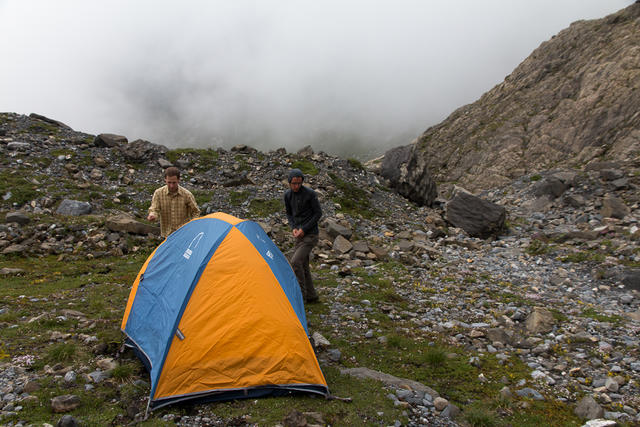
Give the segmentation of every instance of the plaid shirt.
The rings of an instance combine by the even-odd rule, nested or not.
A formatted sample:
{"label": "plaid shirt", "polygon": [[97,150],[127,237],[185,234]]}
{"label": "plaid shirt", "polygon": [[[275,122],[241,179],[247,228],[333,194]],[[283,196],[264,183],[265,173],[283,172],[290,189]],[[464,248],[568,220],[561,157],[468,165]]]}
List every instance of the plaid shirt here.
{"label": "plaid shirt", "polygon": [[173,194],[169,193],[168,187],[166,185],[154,191],[151,205],[148,213],[152,213],[160,219],[161,236],[166,237],[190,220],[199,216],[200,212],[194,197],[190,191],[180,186],[177,192]]}

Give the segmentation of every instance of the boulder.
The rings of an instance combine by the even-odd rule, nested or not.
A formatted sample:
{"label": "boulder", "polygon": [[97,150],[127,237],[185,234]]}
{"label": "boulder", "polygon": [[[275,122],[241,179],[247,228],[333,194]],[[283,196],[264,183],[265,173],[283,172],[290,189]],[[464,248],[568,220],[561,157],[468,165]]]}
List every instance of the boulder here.
{"label": "boulder", "polygon": [[68,412],[73,410],[80,406],[81,402],[80,398],[76,395],[61,395],[51,399],[51,405],[53,412],[58,413],[64,412]]}
{"label": "boulder", "polygon": [[526,327],[528,331],[535,334],[542,333],[546,333],[551,331],[555,321],[551,312],[545,308],[539,307],[535,307],[526,320]]}
{"label": "boulder", "polygon": [[125,232],[135,234],[140,234],[144,235],[149,234],[159,235],[160,231],[159,227],[147,224],[137,221],[130,216],[124,213],[123,213],[108,217],[105,224],[108,229],[115,232]]}
{"label": "boulder", "polygon": [[90,203],[76,200],[64,199],[60,204],[56,211],[57,214],[64,215],[70,215],[75,216],[86,215],[92,212],[92,208]]}
{"label": "boulder", "polygon": [[343,237],[344,236],[338,235],[340,236],[337,236],[333,243],[333,249],[338,252],[342,254],[348,253],[353,247],[353,246],[350,241]]}
{"label": "boulder", "polygon": [[5,218],[5,222],[10,223],[15,222],[13,223],[17,223],[21,225],[25,225],[29,223],[30,219],[27,215],[22,212],[11,212],[7,213]]}
{"label": "boulder", "polygon": [[608,195],[603,198],[602,204],[601,215],[606,218],[606,217],[622,219],[629,214],[630,210],[621,199],[610,195]]}
{"label": "boulder", "polygon": [[504,229],[506,214],[506,208],[475,196],[463,190],[458,190],[450,201],[445,204],[445,219],[454,226],[462,229],[467,232],[470,236],[475,237],[486,238],[495,235]]}
{"label": "boulder", "polygon": [[604,417],[604,409],[597,403],[593,397],[589,396],[586,396],[577,403],[574,413],[579,417],[583,419],[588,419],[588,420],[600,418]]}
{"label": "boulder", "polygon": [[165,146],[154,144],[148,141],[140,139],[119,147],[126,160],[136,163],[143,163],[149,161],[155,160],[162,155],[164,155],[168,150]]}
{"label": "boulder", "polygon": [[125,136],[107,133],[103,133],[96,136],[93,142],[96,147],[117,147],[124,144],[127,144],[128,140]]}
{"label": "boulder", "polygon": [[325,226],[327,233],[330,237],[335,239],[339,234],[347,239],[350,239],[352,235],[352,230],[342,225],[336,221],[331,219],[326,219]]}
{"label": "boulder", "polygon": [[25,150],[31,147],[31,144],[26,142],[18,141],[12,141],[7,144],[7,149],[16,151]]}
{"label": "boulder", "polygon": [[388,151],[385,155],[381,172],[382,176],[389,180],[391,187],[396,189],[398,193],[419,205],[424,206],[432,206],[437,197],[437,189],[435,181],[432,177],[425,158],[419,155],[415,155],[416,145],[408,145],[410,146],[399,147]]}
{"label": "boulder", "polygon": [[34,113],[30,113],[29,117],[49,123],[54,125],[68,130],[72,130],[72,128],[62,122],[58,121],[42,115]]}
{"label": "boulder", "polygon": [[395,188],[400,179],[400,171],[401,165],[406,164],[409,159],[412,147],[412,145],[408,145],[399,147],[388,150],[384,155],[380,171],[380,175],[389,181],[391,186]]}
{"label": "boulder", "polygon": [[567,190],[567,185],[560,179],[556,177],[548,177],[536,183],[534,189],[534,194],[538,197],[548,195],[555,199],[563,194]]}
{"label": "boulder", "polygon": [[75,418],[70,415],[64,415],[58,422],[55,427],[78,427],[81,425]]}
{"label": "boulder", "polygon": [[29,248],[25,245],[19,244],[12,244],[3,249],[1,253],[5,255],[12,254],[21,254],[27,251],[28,249]]}

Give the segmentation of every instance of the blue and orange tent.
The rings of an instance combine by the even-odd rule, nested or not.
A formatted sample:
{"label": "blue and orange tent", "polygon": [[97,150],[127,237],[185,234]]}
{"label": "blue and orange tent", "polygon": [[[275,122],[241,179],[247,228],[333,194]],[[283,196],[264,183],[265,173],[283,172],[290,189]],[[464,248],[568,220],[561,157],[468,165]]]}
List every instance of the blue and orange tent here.
{"label": "blue and orange tent", "polygon": [[327,396],[328,388],[308,337],[308,331],[302,296],[295,276],[286,258],[258,224],[219,212],[192,220],[170,235],[148,258],[135,279],[126,307],[121,327],[130,345],[146,365],[151,379],[149,407],[153,409],[180,401],[211,401],[287,394],[293,392],[309,392]]}

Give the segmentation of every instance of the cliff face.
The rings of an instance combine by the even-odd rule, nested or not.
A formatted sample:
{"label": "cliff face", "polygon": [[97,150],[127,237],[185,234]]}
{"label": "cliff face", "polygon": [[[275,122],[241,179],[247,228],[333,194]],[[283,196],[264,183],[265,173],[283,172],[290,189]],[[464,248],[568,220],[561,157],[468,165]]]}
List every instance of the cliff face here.
{"label": "cliff face", "polygon": [[[406,165],[423,165],[438,183],[456,182],[471,190],[479,190],[501,185],[526,173],[558,167],[578,167],[595,159],[640,162],[640,2],[602,19],[577,22],[542,44],[502,82],[473,103],[459,108],[440,124],[430,128],[414,141],[411,156]],[[413,178],[427,175],[414,171],[404,175],[398,185],[419,188],[422,184]]]}

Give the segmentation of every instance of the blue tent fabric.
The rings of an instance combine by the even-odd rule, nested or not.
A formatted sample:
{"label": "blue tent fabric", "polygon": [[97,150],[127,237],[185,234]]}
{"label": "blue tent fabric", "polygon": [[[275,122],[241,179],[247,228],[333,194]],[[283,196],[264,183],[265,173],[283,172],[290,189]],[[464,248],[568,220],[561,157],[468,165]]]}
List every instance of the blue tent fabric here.
{"label": "blue tent fabric", "polygon": [[[193,287],[204,267],[221,241],[231,228],[229,224],[221,220],[206,218],[198,221],[197,227],[201,229],[200,240],[196,240],[187,224],[170,235],[157,250],[140,282],[139,288],[127,323],[126,332],[131,338],[144,352],[151,366],[151,377],[156,379],[160,372],[159,368],[168,350],[170,341],[175,333],[176,326]],[[185,282],[183,277],[193,277],[193,281]],[[216,241],[212,246],[201,240]]]}

